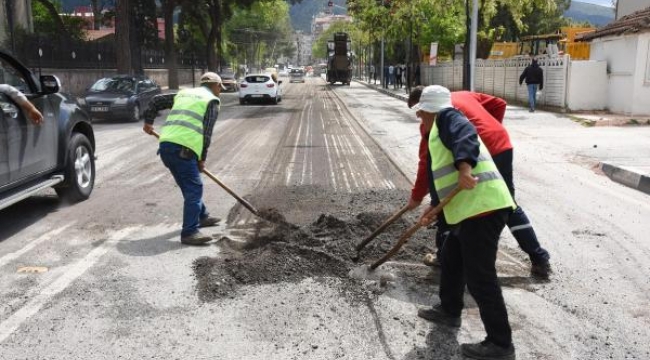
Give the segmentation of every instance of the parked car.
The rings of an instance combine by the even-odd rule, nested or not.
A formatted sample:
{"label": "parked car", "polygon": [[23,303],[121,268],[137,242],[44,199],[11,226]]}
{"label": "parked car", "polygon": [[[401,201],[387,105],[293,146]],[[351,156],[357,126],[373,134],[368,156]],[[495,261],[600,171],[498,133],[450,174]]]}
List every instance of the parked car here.
{"label": "parked car", "polygon": [[100,79],[94,83],[78,101],[82,108],[88,112],[92,118],[122,120],[139,121],[143,113],[152,97],[162,92],[160,86],[146,76],[138,75],[118,75]]}
{"label": "parked car", "polygon": [[290,80],[291,83],[295,82],[299,82],[304,83],[305,81],[305,71],[299,68],[294,68],[296,69],[291,69],[289,74]]}
{"label": "parked car", "polygon": [[36,76],[16,59],[7,53],[0,51],[0,81],[20,89],[39,110],[45,116],[42,125],[34,125],[19,106],[11,98],[4,94],[0,94],[0,209],[5,208],[45,188],[54,187],[58,195],[70,203],[87,199],[93,190],[95,177],[95,139],[89,116],[81,110],[74,99],[58,92],[60,88],[60,82],[55,76],[49,75]]}
{"label": "parked car", "polygon": [[270,74],[252,74],[246,76],[243,81],[239,85],[239,101],[243,106],[246,102],[261,101],[271,102],[274,104],[278,104],[282,99],[282,90],[280,86],[282,81],[275,82],[272,78]]}
{"label": "parked car", "polygon": [[223,86],[227,89],[224,91],[228,91],[237,92],[238,90],[238,86],[236,78],[234,73],[229,72],[225,72],[220,75],[222,82]]}

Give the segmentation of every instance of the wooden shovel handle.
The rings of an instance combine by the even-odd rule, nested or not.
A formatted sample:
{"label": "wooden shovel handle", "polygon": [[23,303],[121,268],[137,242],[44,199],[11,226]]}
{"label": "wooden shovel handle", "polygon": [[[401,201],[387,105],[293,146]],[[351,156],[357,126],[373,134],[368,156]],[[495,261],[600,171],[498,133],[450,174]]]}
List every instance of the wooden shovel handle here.
{"label": "wooden shovel handle", "polygon": [[359,252],[369,243],[377,236],[385,230],[388,226],[401,217],[404,213],[408,211],[408,204],[403,207],[396,213],[386,220],[371,234],[356,246],[355,251]]}
{"label": "wooden shovel handle", "polygon": [[[259,216],[258,210],[254,208],[251,204],[237,194],[222,182],[213,174],[209,171],[206,168],[201,171],[216,183],[237,200],[247,209],[255,215]],[[157,138],[161,137],[157,132],[152,130],[150,134]]]}
{"label": "wooden shovel handle", "polygon": [[[408,240],[421,226],[419,222],[409,228],[399,239],[393,248],[382,257],[370,266],[370,269],[373,270],[384,263],[396,254],[401,248]],[[462,190],[460,187],[455,187],[449,195],[442,200],[438,205],[431,210],[436,215],[440,213],[444,207],[444,206],[448,204],[456,194]]]}

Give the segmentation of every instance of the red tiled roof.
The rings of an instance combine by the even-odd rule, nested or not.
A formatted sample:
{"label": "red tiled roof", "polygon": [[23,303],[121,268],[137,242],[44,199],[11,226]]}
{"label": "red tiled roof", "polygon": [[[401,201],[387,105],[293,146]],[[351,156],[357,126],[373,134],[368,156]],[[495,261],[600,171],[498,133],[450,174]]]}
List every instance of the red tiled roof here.
{"label": "red tiled roof", "polygon": [[627,15],[593,32],[579,35],[576,40],[581,41],[589,41],[598,38],[609,36],[614,36],[626,34],[650,31],[650,6],[648,8],[634,12],[634,13]]}

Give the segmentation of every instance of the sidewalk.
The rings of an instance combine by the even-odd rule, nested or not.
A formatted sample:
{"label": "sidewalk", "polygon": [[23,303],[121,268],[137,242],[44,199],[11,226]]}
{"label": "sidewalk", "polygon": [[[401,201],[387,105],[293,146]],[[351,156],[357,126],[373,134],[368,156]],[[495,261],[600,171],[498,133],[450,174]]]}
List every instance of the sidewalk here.
{"label": "sidewalk", "polygon": [[[650,125],[650,117],[630,117],[602,112],[604,113],[552,113],[557,117],[572,121],[588,127],[597,127],[601,133],[592,139],[584,139],[584,141],[605,142],[608,146],[602,151],[595,151],[589,155],[598,161],[598,169],[613,181],[650,195]],[[358,83],[382,93],[406,102],[408,98],[405,88],[395,89],[390,84],[388,89],[384,89],[380,84],[375,85],[358,79],[353,79]],[[548,111],[542,110],[536,113],[548,113]],[[594,143],[593,148],[597,150],[598,145]],[[508,105],[513,107],[517,108],[517,105]]]}

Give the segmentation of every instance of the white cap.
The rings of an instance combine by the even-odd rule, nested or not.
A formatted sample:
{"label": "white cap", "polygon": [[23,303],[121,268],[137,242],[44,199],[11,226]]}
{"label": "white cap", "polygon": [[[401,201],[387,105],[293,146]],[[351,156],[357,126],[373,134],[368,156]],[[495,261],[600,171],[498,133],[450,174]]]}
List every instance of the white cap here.
{"label": "white cap", "polygon": [[219,83],[224,91],[226,89],[223,84],[222,81],[221,77],[217,74],[213,72],[207,72],[200,76],[200,84]]}
{"label": "white cap", "polygon": [[451,100],[451,92],[445,87],[438,85],[432,85],[426,87],[423,89],[418,103],[411,108],[416,111],[421,110],[430,113],[437,113],[443,109],[453,107]]}

